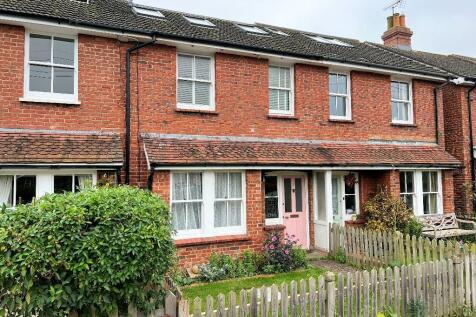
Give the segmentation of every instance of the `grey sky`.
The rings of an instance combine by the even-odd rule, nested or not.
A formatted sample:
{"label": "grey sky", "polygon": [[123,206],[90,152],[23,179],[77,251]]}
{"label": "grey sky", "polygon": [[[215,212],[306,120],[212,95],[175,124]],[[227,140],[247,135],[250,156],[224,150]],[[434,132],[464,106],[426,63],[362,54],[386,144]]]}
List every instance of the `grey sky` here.
{"label": "grey sky", "polygon": [[[157,7],[227,19],[245,22],[259,22],[325,34],[352,38],[381,43],[380,37],[386,28],[386,16],[392,14],[390,10],[386,11],[382,9],[392,2],[391,0],[133,0],[137,2]],[[476,57],[476,42],[474,32],[476,28],[476,0],[407,0],[403,12],[407,17],[407,25],[414,31],[413,42],[413,49],[445,54],[452,53]]]}

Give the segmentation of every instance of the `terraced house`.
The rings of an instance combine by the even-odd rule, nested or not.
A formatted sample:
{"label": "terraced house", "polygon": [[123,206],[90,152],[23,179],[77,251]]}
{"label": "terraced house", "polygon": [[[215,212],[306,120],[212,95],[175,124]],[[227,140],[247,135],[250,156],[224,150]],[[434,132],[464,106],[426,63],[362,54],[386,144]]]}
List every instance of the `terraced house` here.
{"label": "terraced house", "polygon": [[177,245],[183,266],[202,262],[214,251],[236,254],[245,249],[259,250],[267,232],[277,230],[296,236],[303,247],[327,249],[329,223],[351,224],[358,220],[362,205],[381,187],[386,187],[393,196],[403,198],[417,215],[455,212],[455,183],[468,171],[458,148],[465,148],[455,129],[467,129],[462,116],[455,122],[453,107],[464,113],[463,100],[456,105],[453,92],[468,83],[455,79],[464,75],[411,52],[411,32],[400,15],[389,18],[389,27],[383,38],[387,46],[261,24],[247,24],[142,6],[122,0],[2,0],[0,6],[0,202],[13,206],[29,202],[45,193],[81,190],[88,183],[109,182],[126,183],[152,189],[170,204]]}

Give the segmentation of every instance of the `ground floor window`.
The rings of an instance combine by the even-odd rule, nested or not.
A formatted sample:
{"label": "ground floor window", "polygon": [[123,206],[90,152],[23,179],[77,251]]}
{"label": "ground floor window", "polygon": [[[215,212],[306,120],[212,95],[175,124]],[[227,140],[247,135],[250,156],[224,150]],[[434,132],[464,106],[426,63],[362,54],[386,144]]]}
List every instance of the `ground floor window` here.
{"label": "ground floor window", "polygon": [[89,185],[94,185],[96,181],[96,171],[83,171],[77,174],[72,171],[63,170],[56,170],[53,172],[50,170],[36,170],[24,171],[18,170],[16,171],[3,171],[0,175],[0,205],[4,204],[9,207],[14,207],[20,204],[30,203],[35,199],[49,193],[77,192]]}
{"label": "ground floor window", "polygon": [[402,171],[400,174],[400,198],[406,203],[408,207],[412,209],[416,215],[440,214],[443,212],[442,201],[442,196],[441,171]]}
{"label": "ground floor window", "polygon": [[171,176],[171,205],[173,225],[177,233],[177,238],[203,237],[207,237],[232,234],[239,234],[246,233],[245,206],[244,173],[240,171],[236,172],[214,171],[191,171],[189,172],[173,172]]}

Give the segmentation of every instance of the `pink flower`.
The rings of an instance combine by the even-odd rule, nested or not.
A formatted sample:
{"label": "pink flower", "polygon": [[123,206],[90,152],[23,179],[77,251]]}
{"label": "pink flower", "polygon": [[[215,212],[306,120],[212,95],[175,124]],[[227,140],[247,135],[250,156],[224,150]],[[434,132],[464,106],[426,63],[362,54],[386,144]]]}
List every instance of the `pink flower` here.
{"label": "pink flower", "polygon": [[271,240],[273,241],[273,242],[277,240],[277,237],[275,236],[273,236]]}
{"label": "pink flower", "polygon": [[269,249],[272,250],[274,250],[274,245],[269,245]]}
{"label": "pink flower", "polygon": [[287,255],[289,255],[290,251],[289,253],[289,250],[285,250],[284,253]]}

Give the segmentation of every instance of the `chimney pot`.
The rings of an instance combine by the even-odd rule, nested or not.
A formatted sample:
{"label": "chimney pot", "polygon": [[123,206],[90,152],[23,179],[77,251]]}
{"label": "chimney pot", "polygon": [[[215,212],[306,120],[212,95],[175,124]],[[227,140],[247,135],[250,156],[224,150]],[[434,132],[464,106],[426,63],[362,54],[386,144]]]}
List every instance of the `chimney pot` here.
{"label": "chimney pot", "polygon": [[405,15],[400,15],[400,26],[405,27],[406,27],[406,19]]}
{"label": "chimney pot", "polygon": [[411,50],[411,38],[413,33],[406,25],[406,19],[405,15],[400,15],[399,12],[387,17],[387,31],[385,31],[382,37],[383,41],[386,46],[394,47],[402,49]]}

